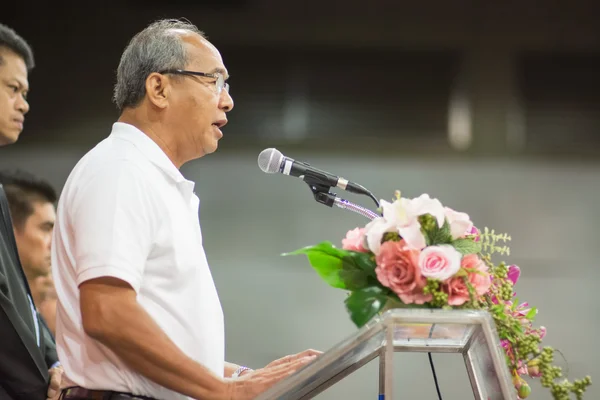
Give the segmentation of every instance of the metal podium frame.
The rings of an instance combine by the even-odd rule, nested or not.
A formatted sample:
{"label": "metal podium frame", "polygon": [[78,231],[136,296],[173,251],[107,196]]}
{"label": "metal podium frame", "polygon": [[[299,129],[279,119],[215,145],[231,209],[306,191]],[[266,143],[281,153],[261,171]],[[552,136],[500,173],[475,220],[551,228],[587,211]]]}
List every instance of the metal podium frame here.
{"label": "metal podium frame", "polygon": [[379,356],[379,400],[390,400],[394,398],[392,393],[394,374],[393,357],[396,352],[451,353],[462,353],[475,400],[511,400],[517,397],[495,327],[494,321],[488,312],[475,310],[408,309],[393,309],[375,317],[352,335],[330,349],[313,362],[289,377],[281,381],[259,396],[256,400],[303,400],[312,398],[362,367]]}

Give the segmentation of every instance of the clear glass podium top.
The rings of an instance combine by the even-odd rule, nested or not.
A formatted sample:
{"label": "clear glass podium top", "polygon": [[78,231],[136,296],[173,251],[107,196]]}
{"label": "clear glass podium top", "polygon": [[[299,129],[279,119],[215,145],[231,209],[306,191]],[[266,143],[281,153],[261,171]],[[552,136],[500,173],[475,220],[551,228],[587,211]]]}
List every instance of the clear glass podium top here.
{"label": "clear glass podium top", "polygon": [[[349,337],[342,341],[326,352],[313,362],[277,384],[257,398],[258,400],[277,399],[307,399],[312,397],[326,389],[379,356],[383,358],[386,352],[410,352],[459,353],[463,355],[475,398],[488,400],[515,399],[516,395],[499,341],[492,317],[485,311],[467,310],[392,309],[376,317]],[[385,379],[393,379],[393,375]]]}

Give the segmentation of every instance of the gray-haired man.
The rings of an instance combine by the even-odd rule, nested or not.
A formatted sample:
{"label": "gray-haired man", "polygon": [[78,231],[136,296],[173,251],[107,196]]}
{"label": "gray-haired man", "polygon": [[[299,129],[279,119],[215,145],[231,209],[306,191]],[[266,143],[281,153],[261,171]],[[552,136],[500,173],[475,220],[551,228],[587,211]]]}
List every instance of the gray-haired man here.
{"label": "gray-haired man", "polygon": [[194,192],[194,183],[185,178],[178,169],[185,163],[215,151],[233,101],[228,91],[228,73],[218,50],[191,24],[175,21],[157,21],[135,36],[123,53],[118,69],[114,100],[121,114],[110,135],[81,159],[68,178],[59,201],[53,240],[52,263],[59,303],[57,317],[58,354],[65,367],[65,379],[75,387],[63,391],[64,399],[94,399],[109,395],[111,399],[154,398],[163,400],[184,399],[252,399],[278,381],[314,359],[318,352],[310,350],[275,361],[266,367],[253,371],[224,361],[224,320],[221,305],[204,252],[198,216],[199,200]]}

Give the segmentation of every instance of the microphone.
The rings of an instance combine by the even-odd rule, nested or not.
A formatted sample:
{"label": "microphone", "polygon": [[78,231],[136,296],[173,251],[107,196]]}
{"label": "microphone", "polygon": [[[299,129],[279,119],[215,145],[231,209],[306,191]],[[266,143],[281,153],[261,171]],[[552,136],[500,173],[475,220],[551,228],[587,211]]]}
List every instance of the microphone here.
{"label": "microphone", "polygon": [[372,198],[378,203],[372,194],[367,189],[360,185],[349,181],[344,178],[318,169],[313,167],[307,163],[301,162],[285,156],[275,148],[267,148],[260,153],[258,157],[258,165],[263,172],[271,174],[276,173],[280,173],[300,178],[310,185],[320,185],[330,187],[336,187],[347,191],[353,193],[366,195]]}

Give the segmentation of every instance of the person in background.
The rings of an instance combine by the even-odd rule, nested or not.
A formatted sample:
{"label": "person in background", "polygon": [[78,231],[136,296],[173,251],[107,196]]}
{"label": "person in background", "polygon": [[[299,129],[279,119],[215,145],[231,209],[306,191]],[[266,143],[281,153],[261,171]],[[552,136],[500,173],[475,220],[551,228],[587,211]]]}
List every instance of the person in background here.
{"label": "person in background", "polygon": [[57,297],[51,273],[49,272],[47,275],[41,276],[35,279],[32,287],[33,287],[32,291],[38,291],[41,295],[39,300],[40,304],[37,308],[52,334],[56,335],[56,317]]}
{"label": "person in background", "polygon": [[52,232],[55,220],[55,206],[57,195],[53,187],[46,181],[24,171],[0,171],[0,182],[3,186],[9,203],[18,252],[22,267],[28,282],[35,306],[54,335],[56,297],[50,267]]}
{"label": "person in background", "polygon": [[[9,205],[2,185],[0,184],[0,373],[0,400],[40,400],[57,397],[61,383],[62,369],[58,361],[54,339],[47,326],[38,315],[26,276],[22,268],[16,243]],[[30,45],[12,29],[0,23],[0,146],[8,145],[16,142],[22,132],[25,116],[29,110],[27,95],[29,88],[28,75],[34,66],[34,58]]]}

